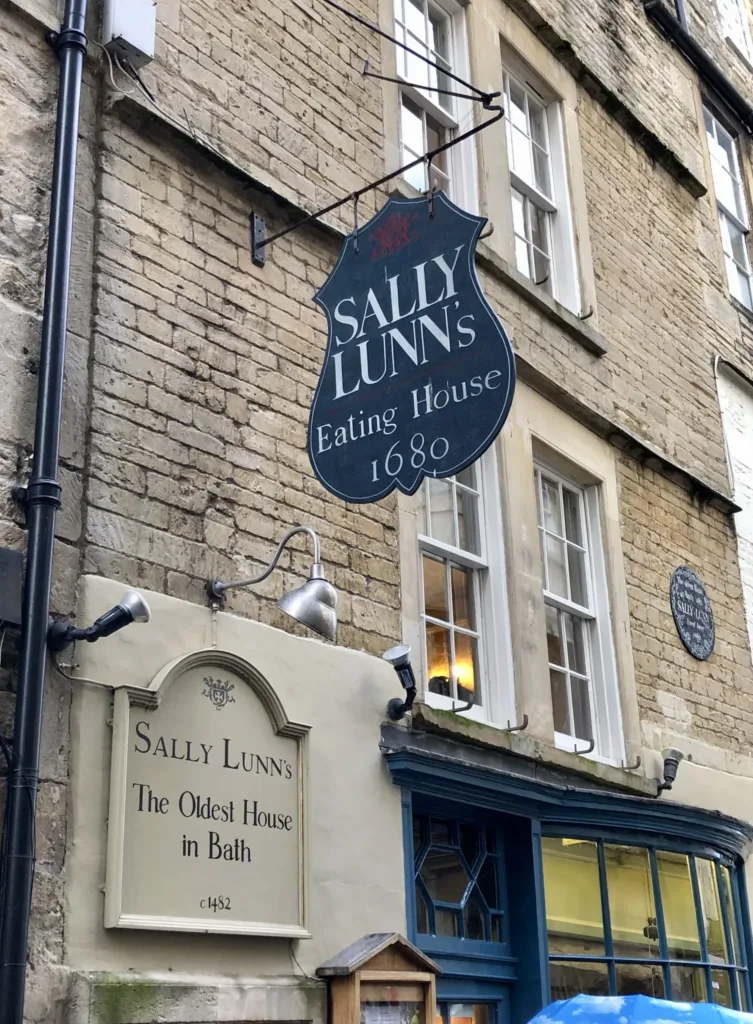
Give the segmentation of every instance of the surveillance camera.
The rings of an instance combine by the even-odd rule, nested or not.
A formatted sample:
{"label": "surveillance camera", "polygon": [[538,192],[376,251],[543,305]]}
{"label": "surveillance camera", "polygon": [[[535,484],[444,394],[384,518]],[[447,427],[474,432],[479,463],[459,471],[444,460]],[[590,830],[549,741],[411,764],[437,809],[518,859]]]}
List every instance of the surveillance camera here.
{"label": "surveillance camera", "polygon": [[124,595],[119,604],[102,615],[89,627],[81,630],[69,623],[59,622],[52,623],[48,630],[47,643],[50,652],[58,652],[77,640],[93,642],[112,634],[133,622],[140,623],[148,623],[150,616],[150,609],[144,598],[134,590],[129,590]]}

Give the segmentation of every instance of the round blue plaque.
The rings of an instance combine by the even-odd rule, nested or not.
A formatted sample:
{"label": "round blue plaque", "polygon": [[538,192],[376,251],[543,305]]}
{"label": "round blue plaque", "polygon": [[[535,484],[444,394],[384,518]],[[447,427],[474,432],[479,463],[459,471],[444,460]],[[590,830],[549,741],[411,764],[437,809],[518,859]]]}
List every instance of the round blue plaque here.
{"label": "round blue plaque", "polygon": [[697,575],[688,566],[681,566],[673,572],[670,587],[670,601],[673,615],[679,635],[684,645],[691,655],[698,660],[707,660],[713,652],[715,643],[715,630],[712,610],[705,587]]}

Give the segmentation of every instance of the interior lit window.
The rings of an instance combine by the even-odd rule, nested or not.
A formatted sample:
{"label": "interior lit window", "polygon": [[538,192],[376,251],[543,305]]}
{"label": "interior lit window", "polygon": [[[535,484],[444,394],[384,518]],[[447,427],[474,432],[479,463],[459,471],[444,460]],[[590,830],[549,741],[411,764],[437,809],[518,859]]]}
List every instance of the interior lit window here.
{"label": "interior lit window", "polygon": [[481,637],[477,612],[479,593],[478,570],[485,565],[480,534],[480,493],[476,466],[471,466],[455,477],[441,480],[428,478],[424,487],[424,541],[422,545],[423,619],[426,642],[427,684],[430,693],[479,706],[484,702],[479,682],[479,646]]}
{"label": "interior lit window", "polygon": [[543,860],[552,999],[567,998],[577,993],[612,995],[640,994],[683,1001],[712,1001],[734,1009],[748,1009],[748,969],[739,935],[735,871],[731,865],[710,857],[588,839],[551,837],[543,839]]}

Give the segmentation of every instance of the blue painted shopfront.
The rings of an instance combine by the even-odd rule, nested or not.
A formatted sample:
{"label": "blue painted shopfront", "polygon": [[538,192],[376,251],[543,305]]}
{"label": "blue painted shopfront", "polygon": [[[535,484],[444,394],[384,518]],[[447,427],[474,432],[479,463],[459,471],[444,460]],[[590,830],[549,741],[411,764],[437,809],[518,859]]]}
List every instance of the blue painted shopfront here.
{"label": "blue painted shopfront", "polygon": [[751,935],[743,864],[753,837],[749,826],[730,818],[662,800],[626,795],[523,761],[386,726],[382,746],[389,771],[402,793],[408,937],[444,969],[438,985],[439,1013],[445,1024],[522,1024],[551,1000],[584,991],[596,994],[646,994],[682,1000],[711,1000],[738,1009],[752,1009],[749,974]]}

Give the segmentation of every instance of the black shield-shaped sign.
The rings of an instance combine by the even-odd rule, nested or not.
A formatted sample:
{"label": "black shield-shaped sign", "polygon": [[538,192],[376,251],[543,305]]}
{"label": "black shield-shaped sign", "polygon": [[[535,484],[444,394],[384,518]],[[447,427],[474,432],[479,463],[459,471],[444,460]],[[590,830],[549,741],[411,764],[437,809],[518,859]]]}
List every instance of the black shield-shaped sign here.
{"label": "black shield-shaped sign", "polygon": [[475,271],[475,245],[487,219],[468,214],[438,191],[431,205],[427,199],[392,198],[359,232],[346,239],[336,267],[315,297],[328,319],[328,342],[321,375],[311,408],[308,438],[309,457],[318,479],[331,492],[347,502],[375,502],[397,487],[408,495],[415,492],[425,476],[444,477],[456,474],[476,460],[494,440],[509,414],[515,379],[513,351],[504,329],[482,292]]}

